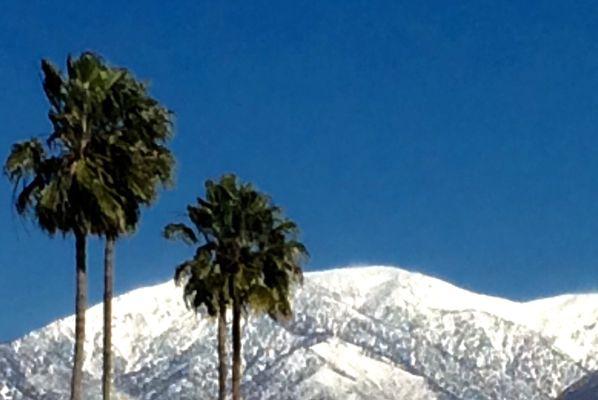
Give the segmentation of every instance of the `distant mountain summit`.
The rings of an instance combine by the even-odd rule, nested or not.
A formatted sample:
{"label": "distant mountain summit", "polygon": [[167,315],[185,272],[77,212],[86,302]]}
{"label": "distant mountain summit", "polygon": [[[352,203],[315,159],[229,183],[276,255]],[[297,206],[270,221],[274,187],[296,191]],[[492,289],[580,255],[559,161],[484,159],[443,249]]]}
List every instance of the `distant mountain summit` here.
{"label": "distant mountain summit", "polygon": [[[307,274],[304,286],[295,294],[295,318],[280,327],[267,318],[251,317],[244,326],[244,379],[242,388],[245,400],[324,399],[354,400],[393,399],[426,400],[553,400],[568,387],[598,367],[598,294],[562,296],[525,303],[519,303],[469,292],[437,279],[391,267],[362,267],[338,269]],[[214,322],[185,309],[180,288],[168,283],[136,290],[116,298],[114,303],[115,398],[135,400],[214,399],[217,392],[216,339]],[[0,347],[0,400],[55,400],[68,398],[74,319],[67,317]],[[88,311],[85,375],[88,399],[100,399],[102,324],[101,303]],[[577,400],[589,397],[564,397]]]}

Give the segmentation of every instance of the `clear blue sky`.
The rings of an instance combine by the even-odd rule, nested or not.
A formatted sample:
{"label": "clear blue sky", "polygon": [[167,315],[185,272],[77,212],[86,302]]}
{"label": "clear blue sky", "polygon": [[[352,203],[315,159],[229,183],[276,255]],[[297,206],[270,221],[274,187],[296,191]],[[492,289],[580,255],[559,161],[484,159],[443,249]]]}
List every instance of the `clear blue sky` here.
{"label": "clear blue sky", "polygon": [[[184,248],[163,241],[160,228],[179,217],[185,205],[202,192],[204,179],[232,171],[269,193],[301,227],[312,257],[307,270],[361,263],[400,265],[448,280],[476,291],[518,299],[598,290],[598,6],[595,2],[415,2],[330,1],[320,2],[227,1],[223,2],[173,1],[23,1],[4,1],[0,21],[0,107],[2,114],[0,153],[3,161],[12,142],[48,132],[47,104],[40,86],[39,59],[46,57],[63,67],[66,55],[89,49],[98,52],[114,65],[125,66],[152,83],[152,93],[176,113],[176,138],[171,145],[178,159],[177,188],[162,195],[159,204],[144,213],[140,231],[117,247],[117,293],[171,278],[175,264],[190,253]],[[0,179],[0,341],[11,339],[74,310],[74,247],[72,239],[48,238],[12,212],[10,184]],[[94,241],[90,253],[90,299],[93,304],[101,297],[101,247]]]}

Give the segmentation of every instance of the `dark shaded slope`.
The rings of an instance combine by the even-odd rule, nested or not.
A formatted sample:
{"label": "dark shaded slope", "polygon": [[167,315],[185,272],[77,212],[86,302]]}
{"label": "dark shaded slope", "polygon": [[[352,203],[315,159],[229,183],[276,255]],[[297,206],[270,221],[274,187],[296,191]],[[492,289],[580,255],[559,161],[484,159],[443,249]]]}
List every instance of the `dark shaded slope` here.
{"label": "dark shaded slope", "polygon": [[598,400],[598,371],[589,374],[579,380],[568,388],[559,396],[557,400]]}

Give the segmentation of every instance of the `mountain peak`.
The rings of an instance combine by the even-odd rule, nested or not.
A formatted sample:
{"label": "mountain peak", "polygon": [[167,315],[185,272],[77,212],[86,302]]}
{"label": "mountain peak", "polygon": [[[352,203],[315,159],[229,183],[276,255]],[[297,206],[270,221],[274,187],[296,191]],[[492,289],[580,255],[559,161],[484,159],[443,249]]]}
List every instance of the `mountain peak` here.
{"label": "mountain peak", "polygon": [[[438,279],[394,267],[370,266],[343,268],[307,273],[304,286],[295,292],[295,317],[281,327],[265,317],[249,316],[244,325],[244,391],[246,399],[363,399],[382,398],[437,399],[553,399],[558,393],[593,369],[597,369],[598,351],[598,295],[565,296],[523,303],[472,293]],[[216,389],[215,321],[186,309],[180,289],[170,282],[131,291],[114,299],[115,389],[122,399],[170,399],[213,398]],[[74,321],[72,316],[57,321],[20,339],[0,346],[0,399],[61,399],[68,393]],[[102,327],[100,304],[88,309],[85,376],[90,399],[100,398]]]}

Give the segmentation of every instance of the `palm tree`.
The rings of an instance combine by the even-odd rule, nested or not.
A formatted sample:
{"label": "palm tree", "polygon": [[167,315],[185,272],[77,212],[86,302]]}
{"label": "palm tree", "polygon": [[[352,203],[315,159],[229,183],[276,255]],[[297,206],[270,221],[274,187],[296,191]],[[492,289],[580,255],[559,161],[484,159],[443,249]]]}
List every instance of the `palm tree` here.
{"label": "palm tree", "polygon": [[[198,243],[198,237],[202,238],[202,245],[198,249],[195,258],[180,265],[175,275],[176,281],[185,283],[185,296],[196,307],[205,305],[210,315],[232,306],[232,330],[233,346],[232,369],[232,395],[235,400],[240,399],[241,363],[241,337],[240,324],[242,311],[251,309],[257,312],[266,312],[275,319],[291,316],[290,292],[294,283],[300,282],[302,277],[300,262],[307,253],[304,245],[295,240],[297,229],[295,223],[283,217],[280,208],[273,205],[268,197],[254,189],[250,184],[239,183],[234,175],[224,175],[218,183],[208,180],[206,184],[206,200],[199,198],[197,205],[187,206],[188,215],[199,235],[195,234],[194,230],[183,224],[169,224],[165,230],[166,237],[177,237],[190,243]],[[224,376],[220,374],[220,398],[225,398],[222,389]],[[224,336],[219,327],[219,349],[221,341],[220,335]],[[220,360],[225,356],[219,352]]]}
{"label": "palm tree", "polygon": [[[233,315],[232,327],[233,345],[233,400],[240,400],[241,364],[241,339],[240,324],[242,310],[251,310],[257,313],[266,313],[276,321],[289,318],[293,315],[290,301],[293,285],[302,282],[301,264],[307,257],[307,251],[304,245],[295,239],[298,233],[297,225],[292,221],[284,217],[280,208],[273,205],[269,197],[256,191],[251,185],[240,185],[238,202],[235,209],[241,224],[233,229],[240,232],[249,231],[239,237],[247,236],[249,240],[239,240],[240,250],[232,255],[240,254],[236,261],[238,268],[232,268],[233,277],[229,282],[229,295],[232,299]],[[234,256],[228,258],[235,260]]]}
{"label": "palm tree", "polygon": [[27,215],[36,221],[41,229],[52,235],[60,231],[63,235],[74,234],[76,244],[76,321],[73,370],[71,384],[71,400],[82,399],[82,370],[84,357],[85,317],[87,296],[86,241],[90,234],[99,235],[118,227],[125,230],[127,222],[123,200],[111,186],[106,184],[110,178],[106,173],[110,168],[110,161],[101,155],[106,143],[106,136],[98,134],[97,127],[102,120],[104,101],[111,88],[121,75],[118,71],[106,71],[97,68],[97,59],[86,52],[77,59],[67,58],[68,77],[64,78],[56,67],[46,60],[42,60],[43,87],[50,104],[49,118],[53,129],[44,145],[38,138],[14,144],[5,164],[4,171],[14,186],[16,210],[19,214]]}
{"label": "palm tree", "polygon": [[226,287],[226,277],[217,262],[216,245],[202,219],[202,213],[201,206],[187,206],[188,217],[195,229],[183,223],[171,223],[164,228],[164,236],[168,239],[181,240],[187,244],[198,246],[192,259],[185,261],[176,268],[175,277],[176,284],[184,284],[184,295],[187,306],[198,311],[204,306],[209,316],[217,318],[217,343],[219,390],[218,400],[226,399],[226,378],[227,374],[226,355],[226,314],[229,303]]}
{"label": "palm tree", "polygon": [[138,81],[127,71],[106,66],[100,58],[96,56],[97,68],[119,76],[104,100],[102,120],[97,125],[98,132],[105,140],[101,156],[108,160],[106,174],[109,178],[106,183],[119,195],[122,210],[126,223],[113,226],[103,232],[105,239],[104,266],[104,319],[103,372],[102,388],[104,400],[110,400],[112,368],[112,302],[115,242],[121,235],[134,231],[138,223],[141,205],[150,205],[157,198],[157,188],[171,184],[174,159],[171,153],[165,146],[165,142],[172,137],[172,125],[169,111],[148,95],[146,86]]}

